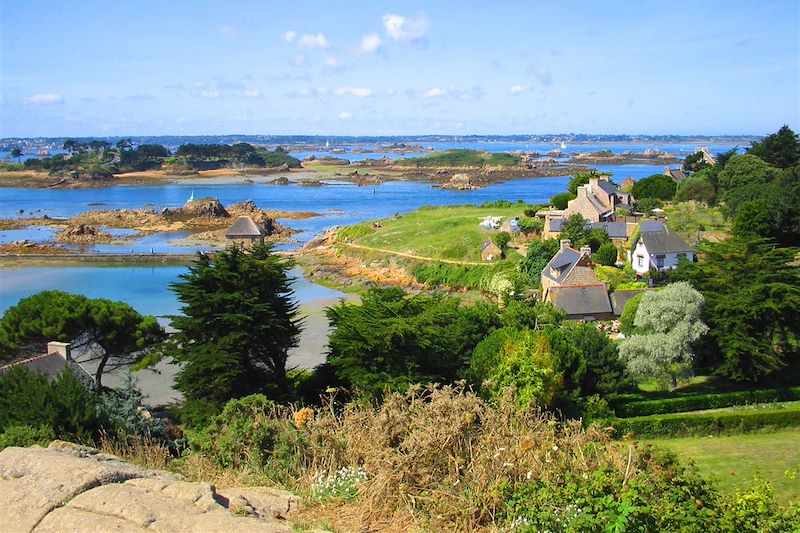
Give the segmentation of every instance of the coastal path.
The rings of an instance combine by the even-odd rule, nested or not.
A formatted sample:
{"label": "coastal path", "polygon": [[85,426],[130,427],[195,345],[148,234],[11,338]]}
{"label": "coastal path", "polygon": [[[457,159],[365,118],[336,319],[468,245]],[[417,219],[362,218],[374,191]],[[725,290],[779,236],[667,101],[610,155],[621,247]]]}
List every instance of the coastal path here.
{"label": "coastal path", "polygon": [[340,243],[347,247],[383,253],[391,255],[413,259],[428,262],[435,262],[458,265],[465,266],[493,266],[497,263],[487,262],[476,262],[437,258],[428,257],[407,253],[367,246],[350,243]]}

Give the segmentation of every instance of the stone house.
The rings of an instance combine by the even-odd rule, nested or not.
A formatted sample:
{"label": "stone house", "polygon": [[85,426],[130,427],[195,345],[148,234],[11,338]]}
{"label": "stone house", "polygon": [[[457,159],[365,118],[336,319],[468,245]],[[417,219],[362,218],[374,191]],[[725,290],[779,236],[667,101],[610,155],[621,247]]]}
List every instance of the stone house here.
{"label": "stone house", "polygon": [[493,261],[502,258],[502,251],[500,247],[491,239],[487,239],[483,244],[481,248],[481,256],[484,261]]}
{"label": "stone house", "polygon": [[562,218],[565,219],[574,213],[578,213],[591,223],[613,220],[616,209],[623,208],[632,211],[633,198],[630,193],[620,191],[610,182],[607,175],[591,178],[588,184],[578,187],[576,198],[569,201],[567,207],[563,212]]}
{"label": "stone house", "polygon": [[94,385],[94,377],[82,366],[72,358],[71,347],[68,343],[52,341],[48,343],[46,353],[16,360],[13,361],[0,367],[0,372],[9,371],[11,368],[20,366],[32,371],[41,373],[49,380],[53,380],[63,371],[67,368],[72,369],[76,375],[89,385]]}
{"label": "stone house", "polygon": [[225,237],[228,242],[236,246],[246,249],[256,243],[263,244],[266,232],[261,226],[257,224],[248,216],[240,216],[234,223],[225,233]]}
{"label": "stone house", "polygon": [[688,178],[684,171],[680,168],[676,168],[666,167],[663,174],[667,176],[677,183],[678,183]]}
{"label": "stone house", "polygon": [[608,294],[608,286],[597,278],[593,266],[590,247],[582,247],[579,251],[572,248],[569,240],[562,240],[560,249],[541,272],[542,299],[550,302],[567,313],[569,319],[578,320],[611,319],[613,314]]}

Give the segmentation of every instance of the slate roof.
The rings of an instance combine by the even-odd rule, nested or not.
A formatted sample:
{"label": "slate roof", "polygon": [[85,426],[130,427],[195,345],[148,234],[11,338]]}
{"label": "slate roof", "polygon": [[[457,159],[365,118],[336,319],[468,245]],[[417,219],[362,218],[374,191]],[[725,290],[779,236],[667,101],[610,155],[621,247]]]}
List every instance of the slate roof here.
{"label": "slate roof", "polygon": [[612,312],[612,309],[607,290],[604,284],[596,285],[552,287],[550,290],[550,299],[555,306],[563,310],[569,315],[580,315],[584,316],[608,314]]}
{"label": "slate roof", "polygon": [[639,224],[639,229],[640,233],[649,232],[663,232],[668,231],[664,223],[659,221],[653,220],[642,220]]}
{"label": "slate roof", "polygon": [[225,233],[226,238],[250,237],[260,237],[266,234],[265,230],[257,224],[248,216],[240,216],[229,229]]}
{"label": "slate roof", "polygon": [[619,194],[617,188],[608,181],[604,180],[598,180],[598,185],[602,190],[608,194]]}
{"label": "slate roof", "polygon": [[499,249],[499,246],[490,239],[487,239],[483,244],[481,248],[481,251],[483,251],[488,247],[491,245],[492,245]]}
{"label": "slate roof", "polygon": [[23,366],[29,370],[42,373],[49,379],[53,379],[62,371],[67,367],[67,361],[60,353],[52,353],[37,356],[13,362],[9,364],[0,367],[0,372],[8,370],[15,366]]}
{"label": "slate roof", "polygon": [[[559,250],[553,258],[547,264],[542,271],[542,275],[560,284],[567,276],[572,268],[578,261],[582,255],[579,251],[567,247]],[[554,277],[550,274],[552,269],[559,270],[558,275]]]}
{"label": "slate roof", "polygon": [[594,228],[605,229],[610,239],[616,238],[621,239],[627,238],[627,227],[626,223],[614,222],[599,222],[591,224],[591,226],[594,230]]}
{"label": "slate roof", "polygon": [[648,253],[653,254],[682,253],[687,252],[692,252],[693,248],[676,233],[668,230],[657,232],[640,232],[640,238],[646,248]]}
{"label": "slate roof", "polygon": [[687,178],[687,176],[682,169],[678,168],[672,169],[674,168],[667,168],[664,173],[676,182],[679,182]]}
{"label": "slate roof", "polygon": [[618,316],[622,314],[626,303],[632,298],[638,294],[646,292],[647,289],[637,289],[633,290],[616,291],[610,294],[610,300],[612,305],[613,313]]}

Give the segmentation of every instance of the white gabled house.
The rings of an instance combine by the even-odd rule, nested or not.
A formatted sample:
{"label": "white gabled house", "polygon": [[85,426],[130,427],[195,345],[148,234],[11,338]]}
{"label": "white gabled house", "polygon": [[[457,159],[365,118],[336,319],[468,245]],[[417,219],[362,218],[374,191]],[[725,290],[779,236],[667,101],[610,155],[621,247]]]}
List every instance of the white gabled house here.
{"label": "white gabled house", "polygon": [[653,270],[661,272],[676,268],[680,258],[684,257],[690,261],[695,261],[694,249],[676,233],[668,229],[665,225],[648,221],[641,224],[639,233],[632,249],[628,251],[633,270],[640,275],[646,274]]}

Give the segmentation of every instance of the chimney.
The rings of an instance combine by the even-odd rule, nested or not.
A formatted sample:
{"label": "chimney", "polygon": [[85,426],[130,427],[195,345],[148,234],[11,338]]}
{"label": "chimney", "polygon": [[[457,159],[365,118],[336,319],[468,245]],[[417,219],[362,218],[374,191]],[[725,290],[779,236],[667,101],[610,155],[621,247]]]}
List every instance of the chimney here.
{"label": "chimney", "polygon": [[564,239],[560,240],[560,249],[563,250],[570,247],[571,245],[571,241],[568,239]]}
{"label": "chimney", "polygon": [[590,186],[598,186],[598,182],[600,178],[594,177],[592,178],[590,178],[589,183]]}
{"label": "chimney", "polygon": [[590,255],[591,253],[591,248],[588,246],[583,246],[580,248],[580,252],[582,255],[587,254],[585,255]]}
{"label": "chimney", "polygon": [[68,343],[53,341],[47,343],[47,354],[57,353],[61,355],[68,361],[72,361],[71,350],[71,345]]}

